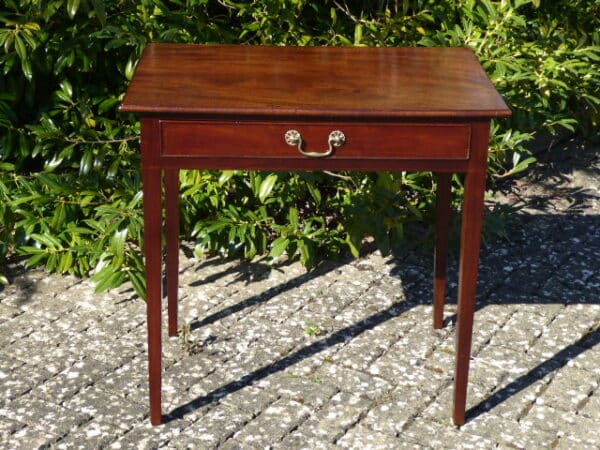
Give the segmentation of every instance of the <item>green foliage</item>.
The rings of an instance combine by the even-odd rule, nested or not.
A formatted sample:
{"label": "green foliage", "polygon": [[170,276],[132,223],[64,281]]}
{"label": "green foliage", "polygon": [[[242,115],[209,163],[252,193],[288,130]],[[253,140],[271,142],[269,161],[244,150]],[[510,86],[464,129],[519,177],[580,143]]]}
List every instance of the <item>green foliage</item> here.
{"label": "green foliage", "polygon": [[[542,2],[538,0],[402,0],[321,0],[160,0],[120,1],[92,0],[5,0],[0,11],[0,258],[15,254],[27,256],[29,266],[42,265],[53,271],[93,277],[100,292],[129,280],[141,296],[145,291],[141,250],[143,246],[139,165],[139,125],[134,116],[117,114],[117,109],[146,42],[231,43],[286,45],[346,45],[367,46],[464,45],[474,49],[490,76],[513,109],[513,118],[494,123],[490,156],[490,171],[493,177],[506,177],[523,171],[533,162],[524,145],[538,130],[570,129],[588,136],[597,133],[600,120],[600,1],[588,0]],[[405,223],[427,217],[433,197],[434,181],[428,173],[285,173],[184,171],[181,175],[183,237],[196,239],[196,253],[214,252],[247,258],[267,254],[274,258],[286,254],[311,268],[322,257],[333,257],[348,250],[358,256],[363,238],[372,235],[383,252],[402,239]],[[0,283],[8,282],[0,273]]]}

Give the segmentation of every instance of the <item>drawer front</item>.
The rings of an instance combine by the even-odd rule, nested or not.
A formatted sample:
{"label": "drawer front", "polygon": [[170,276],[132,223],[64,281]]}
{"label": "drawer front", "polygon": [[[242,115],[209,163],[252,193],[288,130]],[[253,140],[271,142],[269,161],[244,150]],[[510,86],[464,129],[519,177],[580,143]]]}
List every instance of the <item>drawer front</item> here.
{"label": "drawer front", "polygon": [[422,123],[387,123],[367,124],[363,123],[259,122],[232,122],[161,120],[161,156],[183,156],[213,158],[258,158],[303,159],[316,157],[303,155],[296,146],[286,143],[285,134],[290,130],[296,130],[301,136],[301,148],[305,153],[320,154],[329,151],[330,133],[336,130],[343,132],[344,143],[337,147],[326,157],[333,159],[428,159],[463,160],[469,159],[470,129],[469,124],[445,123],[426,124]]}

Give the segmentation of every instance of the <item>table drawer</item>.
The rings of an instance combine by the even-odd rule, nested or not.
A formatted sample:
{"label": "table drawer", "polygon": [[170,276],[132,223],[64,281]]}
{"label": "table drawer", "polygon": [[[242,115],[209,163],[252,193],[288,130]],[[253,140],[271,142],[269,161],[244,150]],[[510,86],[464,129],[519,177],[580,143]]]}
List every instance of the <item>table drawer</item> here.
{"label": "table drawer", "polygon": [[[246,122],[161,120],[161,152],[163,156],[183,156],[213,158],[275,158],[294,159],[317,158],[328,152],[332,131],[342,131],[342,142],[337,148],[333,143],[333,150],[325,157],[335,159],[424,159],[465,160],[469,158],[470,128],[469,124],[445,123],[426,124],[422,123],[382,123],[374,124],[333,122],[329,123],[293,122]],[[303,155],[289,137],[293,135],[288,132],[288,144],[284,135],[290,130],[296,130],[301,138]],[[337,133],[338,140],[341,135]]]}

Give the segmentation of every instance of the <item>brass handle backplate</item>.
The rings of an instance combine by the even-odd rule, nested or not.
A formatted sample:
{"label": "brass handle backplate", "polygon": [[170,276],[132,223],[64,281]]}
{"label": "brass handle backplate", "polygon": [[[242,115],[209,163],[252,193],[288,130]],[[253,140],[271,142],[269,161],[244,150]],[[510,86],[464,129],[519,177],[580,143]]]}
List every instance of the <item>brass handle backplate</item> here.
{"label": "brass handle backplate", "polygon": [[328,137],[328,149],[324,152],[310,152],[304,151],[302,147],[304,143],[301,135],[299,131],[291,129],[285,133],[284,138],[287,144],[291,146],[296,146],[299,152],[305,156],[317,158],[327,157],[333,153],[335,149],[340,147],[345,144],[346,138],[343,132],[339,130],[335,130],[330,133]]}

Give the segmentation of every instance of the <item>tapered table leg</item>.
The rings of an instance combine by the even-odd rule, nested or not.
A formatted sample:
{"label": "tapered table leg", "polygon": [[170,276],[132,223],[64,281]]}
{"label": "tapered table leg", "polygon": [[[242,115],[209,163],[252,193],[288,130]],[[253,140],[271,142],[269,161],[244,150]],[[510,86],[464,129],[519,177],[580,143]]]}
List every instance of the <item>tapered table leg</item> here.
{"label": "tapered table leg", "polygon": [[443,317],[447,280],[447,262],[448,250],[449,228],[451,212],[451,173],[437,173],[437,180],[436,211],[436,234],[434,260],[434,289],[433,312],[433,328],[440,329],[443,325]]}
{"label": "tapered table leg", "polygon": [[166,169],[165,174],[166,204],[166,249],[167,253],[166,258],[167,286],[168,308],[168,332],[169,336],[173,336],[177,335],[178,323],[178,282],[179,260],[179,242],[178,238],[179,232],[179,170],[175,169]]}
{"label": "tapered table leg", "polygon": [[162,261],[162,247],[161,243],[162,227],[161,182],[161,169],[144,167],[143,172],[144,236],[144,245],[147,288],[147,313],[148,335],[150,417],[152,425],[160,424],[162,415],[161,410],[161,339]]}
{"label": "tapered table leg", "polygon": [[486,174],[483,170],[467,173],[465,183],[465,193],[462,220],[459,277],[458,315],[456,341],[456,364],[454,386],[454,424],[459,425],[464,424],[465,420],[466,399],[472,336],[473,319],[476,295],[478,268],[484,205],[484,197]]}

